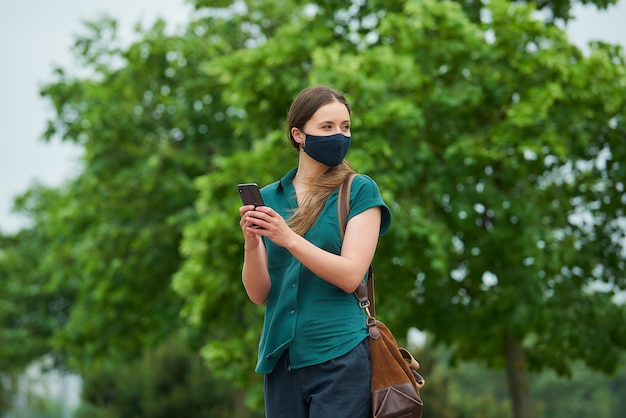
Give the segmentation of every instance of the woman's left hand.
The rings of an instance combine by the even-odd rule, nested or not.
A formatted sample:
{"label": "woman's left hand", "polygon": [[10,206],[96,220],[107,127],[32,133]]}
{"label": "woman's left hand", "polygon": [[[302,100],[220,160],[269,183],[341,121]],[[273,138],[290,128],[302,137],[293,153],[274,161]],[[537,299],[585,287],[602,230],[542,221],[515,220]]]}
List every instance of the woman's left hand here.
{"label": "woman's left hand", "polygon": [[283,247],[287,247],[290,240],[294,237],[295,233],[287,224],[283,217],[270,207],[264,206],[260,206],[246,213],[246,220],[249,225],[254,224],[259,228],[247,227],[248,231],[268,238],[277,245]]}

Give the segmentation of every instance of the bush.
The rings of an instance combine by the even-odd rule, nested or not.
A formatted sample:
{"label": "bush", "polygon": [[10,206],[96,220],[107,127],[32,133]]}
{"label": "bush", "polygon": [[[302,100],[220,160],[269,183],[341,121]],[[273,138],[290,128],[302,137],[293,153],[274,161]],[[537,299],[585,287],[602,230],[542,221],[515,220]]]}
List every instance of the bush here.
{"label": "bush", "polygon": [[143,359],[136,363],[98,372],[85,377],[81,405],[75,413],[73,418],[209,418],[232,417],[234,398],[234,388],[228,383],[214,378],[204,366],[199,355],[192,352],[180,342],[172,341],[152,352],[146,354]]}

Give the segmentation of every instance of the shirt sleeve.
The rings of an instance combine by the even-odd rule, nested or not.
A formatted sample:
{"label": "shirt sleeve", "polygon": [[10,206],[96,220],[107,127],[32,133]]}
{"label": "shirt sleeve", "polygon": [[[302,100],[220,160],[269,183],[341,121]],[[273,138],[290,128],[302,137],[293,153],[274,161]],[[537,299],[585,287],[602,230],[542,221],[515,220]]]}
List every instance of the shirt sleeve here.
{"label": "shirt sleeve", "polygon": [[370,208],[377,207],[381,207],[381,218],[380,235],[386,234],[391,222],[391,216],[389,208],[385,203],[381,195],[377,183],[366,175],[361,174],[354,177],[350,193],[350,210],[348,220]]}

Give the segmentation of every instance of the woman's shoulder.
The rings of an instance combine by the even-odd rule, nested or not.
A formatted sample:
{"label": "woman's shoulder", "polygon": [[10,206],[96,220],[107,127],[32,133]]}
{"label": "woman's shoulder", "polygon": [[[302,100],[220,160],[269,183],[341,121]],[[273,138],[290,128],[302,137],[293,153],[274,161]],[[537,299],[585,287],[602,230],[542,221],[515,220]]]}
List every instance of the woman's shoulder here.
{"label": "woman's shoulder", "polygon": [[350,217],[354,216],[363,211],[372,207],[377,206],[381,208],[381,224],[380,235],[384,234],[389,227],[391,220],[391,215],[389,210],[380,193],[377,183],[371,178],[364,174],[359,174],[354,177],[350,194],[351,208]]}
{"label": "woman's shoulder", "polygon": [[358,173],[354,176],[352,184],[352,190],[357,191],[361,190],[366,191],[373,192],[377,194],[379,193],[379,189],[377,184],[372,178],[365,174]]}

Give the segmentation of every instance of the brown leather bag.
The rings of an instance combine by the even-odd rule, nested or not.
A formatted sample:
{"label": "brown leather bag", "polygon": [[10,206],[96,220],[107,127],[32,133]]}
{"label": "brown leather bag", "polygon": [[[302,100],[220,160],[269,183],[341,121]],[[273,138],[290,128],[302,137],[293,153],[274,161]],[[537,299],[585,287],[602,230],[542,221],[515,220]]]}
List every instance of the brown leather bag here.
{"label": "brown leather bag", "polygon": [[[374,277],[373,268],[369,267],[367,285],[362,282],[354,293],[360,306],[366,312],[369,335],[371,367],[371,398],[372,418],[421,418],[423,405],[420,394],[420,389],[425,382],[422,376],[417,372],[419,364],[407,349],[398,347],[396,340],[385,324],[375,319]],[[349,211],[349,204],[350,188],[354,175],[346,177],[339,189],[338,208],[342,238],[346,228]]]}

